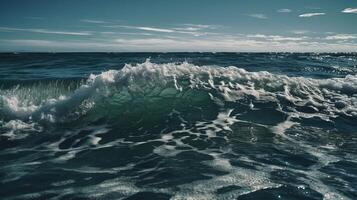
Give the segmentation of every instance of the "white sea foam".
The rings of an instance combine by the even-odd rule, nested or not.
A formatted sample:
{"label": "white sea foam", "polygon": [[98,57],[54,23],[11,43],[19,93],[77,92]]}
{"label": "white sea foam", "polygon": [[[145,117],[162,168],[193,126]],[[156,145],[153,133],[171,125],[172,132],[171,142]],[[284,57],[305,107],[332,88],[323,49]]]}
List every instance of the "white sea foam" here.
{"label": "white sea foam", "polygon": [[[225,101],[235,102],[248,97],[260,101],[276,102],[284,104],[280,101],[287,101],[297,106],[307,106],[314,110],[316,115],[333,117],[338,115],[357,116],[357,76],[349,75],[344,78],[318,79],[299,77],[290,77],[283,75],[277,75],[267,72],[249,72],[243,69],[235,67],[197,66],[187,63],[179,63],[155,64],[148,61],[135,65],[126,65],[120,70],[110,70],[97,75],[90,75],[88,81],[70,93],[60,94],[53,98],[53,94],[47,98],[42,95],[36,101],[36,87],[28,90],[33,90],[28,97],[21,95],[17,89],[0,91],[0,109],[3,115],[14,118],[40,120],[54,122],[63,120],[68,113],[80,115],[85,113],[96,105],[96,99],[111,96],[117,97],[121,102],[130,101],[135,95],[154,96],[157,90],[162,91],[166,88],[172,88],[178,91],[169,95],[178,97],[178,93],[190,90],[205,90],[217,104],[224,105]],[[162,92],[158,95],[168,95],[168,92]],[[252,102],[249,107],[255,108]]]}
{"label": "white sea foam", "polygon": [[20,139],[26,137],[29,132],[39,132],[43,129],[35,123],[27,123],[20,120],[9,120],[11,121],[7,122],[0,121],[0,128],[4,129],[6,133],[0,134],[7,137],[11,139]]}
{"label": "white sea foam", "polygon": [[285,134],[284,134],[286,130],[290,128],[294,125],[298,124],[299,123],[290,121],[290,117],[285,121],[280,123],[275,126],[274,126],[270,129],[275,133],[281,136],[285,137]]}

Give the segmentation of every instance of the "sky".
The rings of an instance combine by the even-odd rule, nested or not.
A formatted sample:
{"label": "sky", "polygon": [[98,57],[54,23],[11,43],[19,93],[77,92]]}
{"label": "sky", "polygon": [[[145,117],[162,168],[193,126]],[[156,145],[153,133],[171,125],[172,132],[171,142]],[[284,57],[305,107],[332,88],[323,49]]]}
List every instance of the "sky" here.
{"label": "sky", "polygon": [[216,52],[220,51],[239,52],[275,52],[279,51],[290,52],[357,52],[357,0],[0,0],[0,51],[71,52],[150,52],[205,51]]}

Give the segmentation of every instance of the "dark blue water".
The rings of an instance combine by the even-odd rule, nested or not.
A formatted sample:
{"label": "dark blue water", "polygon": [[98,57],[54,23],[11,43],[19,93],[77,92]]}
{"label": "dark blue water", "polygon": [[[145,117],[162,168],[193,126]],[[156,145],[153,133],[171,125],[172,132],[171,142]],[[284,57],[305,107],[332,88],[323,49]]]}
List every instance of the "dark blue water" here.
{"label": "dark blue water", "polygon": [[0,199],[357,199],[357,53],[320,54],[315,53],[20,53],[0,53]]}

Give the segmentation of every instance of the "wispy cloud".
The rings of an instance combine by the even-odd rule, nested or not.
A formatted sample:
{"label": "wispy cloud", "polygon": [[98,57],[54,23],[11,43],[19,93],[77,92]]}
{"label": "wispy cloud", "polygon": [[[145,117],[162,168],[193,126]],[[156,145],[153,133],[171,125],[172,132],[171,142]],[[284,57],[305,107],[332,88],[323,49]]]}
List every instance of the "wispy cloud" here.
{"label": "wispy cloud", "polygon": [[198,31],[202,30],[202,28],[194,27],[176,27],[178,28],[173,28],[174,30],[181,31]]}
{"label": "wispy cloud", "polygon": [[327,13],[305,13],[300,15],[299,16],[299,17],[306,18],[317,16],[325,15]]}
{"label": "wispy cloud", "polygon": [[276,35],[268,35],[260,34],[256,34],[254,35],[247,35],[248,38],[254,38],[265,39],[271,41],[299,41],[307,39],[307,37],[291,37]]}
{"label": "wispy cloud", "polygon": [[35,33],[50,34],[67,35],[85,36],[88,36],[93,34],[89,32],[81,32],[63,31],[52,30],[44,29],[30,29],[20,28],[4,27],[0,27],[0,31],[11,31],[9,32],[16,31],[31,32]]}
{"label": "wispy cloud", "polygon": [[140,30],[150,31],[159,32],[171,33],[175,31],[174,30],[168,29],[159,28],[151,27],[131,27],[127,26],[126,28],[134,28]]}
{"label": "wispy cloud", "polygon": [[341,11],[344,13],[352,13],[357,14],[357,8],[347,8]]}
{"label": "wispy cloud", "polygon": [[216,29],[220,27],[221,26],[215,25],[199,24],[181,24],[182,27],[174,28],[173,29],[181,31],[198,31],[208,29]]}
{"label": "wispy cloud", "polygon": [[175,32],[175,30],[162,28],[151,27],[141,26],[133,26],[117,25],[114,25],[110,26],[104,26],[102,27],[113,28],[123,28],[132,29],[148,31],[158,32],[171,33]]}
{"label": "wispy cloud", "polygon": [[248,14],[247,16],[254,18],[261,19],[268,19],[268,17],[266,15],[257,13],[258,14]]}
{"label": "wispy cloud", "polygon": [[84,19],[82,19],[79,21],[86,23],[101,24],[107,24],[111,22],[109,22],[98,20]]}
{"label": "wispy cloud", "polygon": [[195,36],[211,35],[215,35],[218,34],[210,31],[212,30],[224,27],[222,26],[216,25],[198,24],[180,24],[179,27],[172,28],[175,32],[176,33],[189,34]]}
{"label": "wispy cloud", "polygon": [[280,9],[276,12],[283,13],[289,13],[293,11],[291,9],[283,8],[284,9]]}
{"label": "wispy cloud", "polygon": [[181,24],[182,27],[170,28],[160,28],[156,27],[140,26],[117,25],[105,25],[102,27],[111,28],[121,28],[132,29],[151,32],[177,34],[187,34],[198,37],[199,36],[215,34],[217,34],[212,32],[203,31],[201,30],[208,29],[212,29],[217,28],[213,25],[191,24]]}
{"label": "wispy cloud", "polygon": [[108,31],[104,31],[99,33],[102,33],[100,34],[107,35],[129,35],[144,36],[150,36],[154,35],[152,33],[148,33],[134,32],[118,32]]}
{"label": "wispy cloud", "polygon": [[116,39],[115,42],[125,45],[136,46],[161,46],[164,44],[170,44],[174,45],[174,44],[179,42],[177,41],[172,39],[160,38],[147,38],[143,39]]}
{"label": "wispy cloud", "polygon": [[293,30],[288,32],[298,35],[302,35],[311,33],[311,31],[305,30]]}
{"label": "wispy cloud", "polygon": [[301,41],[288,41],[284,40],[280,41],[262,41],[252,38],[244,37],[218,36],[220,37],[202,38],[193,38],[189,39],[185,38],[159,38],[155,37],[142,39],[128,38],[86,41],[80,40],[63,41],[59,40],[31,40],[25,39],[1,40],[2,45],[2,49],[13,49],[13,50],[30,48],[36,51],[106,51],[104,52],[113,51],[166,51],[236,51],[247,51],[251,52],[256,51],[261,52],[272,51],[276,52],[280,51],[299,52],[315,51],[320,52],[353,51],[357,51],[357,44],[352,42],[325,40],[331,42]]}
{"label": "wispy cloud", "polygon": [[357,35],[355,34],[338,34],[336,35],[328,36],[324,39],[331,40],[346,40],[357,39]]}

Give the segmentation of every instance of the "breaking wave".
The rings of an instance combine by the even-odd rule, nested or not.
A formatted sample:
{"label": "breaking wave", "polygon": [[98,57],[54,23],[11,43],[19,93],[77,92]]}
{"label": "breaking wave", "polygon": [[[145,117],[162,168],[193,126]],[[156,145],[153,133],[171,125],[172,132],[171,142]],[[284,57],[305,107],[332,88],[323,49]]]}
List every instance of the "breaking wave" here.
{"label": "breaking wave", "polygon": [[294,77],[266,72],[250,72],[239,67],[197,66],[187,62],[158,64],[147,61],[139,64],[125,65],[122,69],[105,71],[82,80],[38,80],[0,88],[0,144],[2,163],[0,173],[1,183],[8,199],[65,199],[80,198],[107,199],[160,197],[175,199],[258,199],[263,197],[307,199],[354,199],[355,189],[352,181],[356,180],[355,170],[356,150],[357,98],[357,75],[349,75],[343,78],[318,79],[303,77]]}
{"label": "breaking wave", "polygon": [[[104,118],[108,120],[116,120],[134,115],[167,115],[173,110],[177,110],[197,105],[211,107],[219,109],[234,109],[238,112],[243,107],[249,109],[262,109],[268,106],[271,109],[285,114],[289,117],[297,118],[301,117],[310,118],[315,117],[332,122],[337,118],[343,118],[351,123],[356,122],[357,110],[357,76],[349,75],[344,78],[318,79],[299,77],[291,77],[269,73],[264,71],[258,72],[250,72],[238,67],[198,66],[185,62],[179,63],[155,64],[148,60],[144,63],[133,65],[126,64],[121,70],[109,70],[97,75],[92,74],[86,81],[39,83],[28,85],[18,85],[12,88],[0,90],[0,119],[2,119],[2,127],[32,127],[34,123],[40,123],[50,124],[65,123],[77,120],[93,121]],[[7,124],[21,121],[28,125],[11,126]]]}

